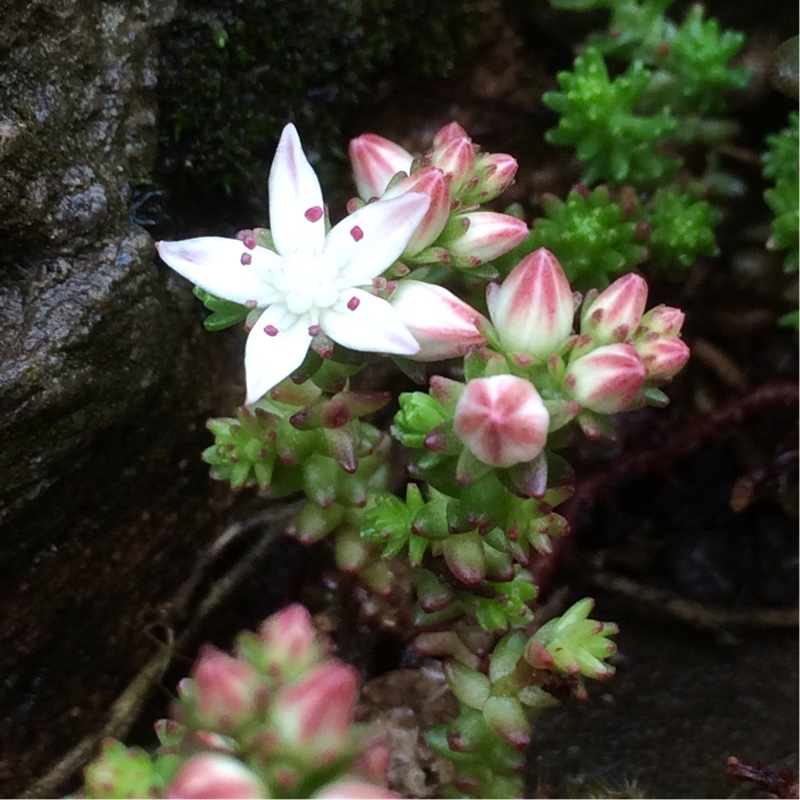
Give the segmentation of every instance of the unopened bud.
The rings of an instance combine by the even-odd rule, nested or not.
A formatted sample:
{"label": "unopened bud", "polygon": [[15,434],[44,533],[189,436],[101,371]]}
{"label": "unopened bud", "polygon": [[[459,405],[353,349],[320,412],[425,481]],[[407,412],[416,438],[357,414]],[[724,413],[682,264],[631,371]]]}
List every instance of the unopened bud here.
{"label": "unopened bud", "polygon": [[456,407],[454,422],[454,430],[470,451],[482,462],[499,467],[508,467],[514,464],[532,460],[543,450],[546,441],[549,422],[549,415],[535,387],[529,382],[521,378],[509,375],[498,375],[486,378],[480,378],[469,381]]}
{"label": "unopened bud", "polygon": [[647,374],[644,364],[634,348],[628,344],[618,343],[600,347],[570,363],[564,382],[570,397],[587,409],[603,414],[612,414],[626,409],[634,402],[643,386]]}

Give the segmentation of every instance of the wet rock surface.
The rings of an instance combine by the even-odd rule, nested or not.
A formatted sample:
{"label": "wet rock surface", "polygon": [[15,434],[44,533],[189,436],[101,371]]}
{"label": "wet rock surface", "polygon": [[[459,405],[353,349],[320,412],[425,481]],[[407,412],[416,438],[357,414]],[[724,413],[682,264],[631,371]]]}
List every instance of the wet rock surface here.
{"label": "wet rock surface", "polygon": [[599,619],[613,619],[619,623],[617,674],[606,683],[590,686],[590,702],[569,701],[566,706],[547,710],[535,726],[528,781],[534,796],[557,797],[613,796],[596,792],[620,792],[633,785],[638,793],[618,796],[665,797],[729,797],[738,785],[724,773],[728,756],[780,770],[797,770],[798,691],[797,640],[795,632],[741,634],[698,632],[685,626],[660,624],[632,614],[617,602],[600,599],[595,612]]}

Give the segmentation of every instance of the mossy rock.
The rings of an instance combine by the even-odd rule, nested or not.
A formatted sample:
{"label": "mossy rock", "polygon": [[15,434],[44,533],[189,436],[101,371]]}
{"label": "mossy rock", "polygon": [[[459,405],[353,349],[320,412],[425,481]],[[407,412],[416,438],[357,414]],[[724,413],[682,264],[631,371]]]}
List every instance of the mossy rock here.
{"label": "mossy rock", "polygon": [[[208,205],[215,209],[210,219],[230,218],[229,225],[266,223],[266,183],[272,156],[282,127],[289,121],[297,123],[310,158],[327,166],[344,156],[346,145],[341,128],[359,101],[374,92],[379,75],[389,73],[408,79],[451,75],[468,40],[476,0],[252,0],[244,2],[228,1],[193,5],[178,15],[164,32],[159,90],[161,165],[167,183],[176,191],[176,204],[188,197],[200,217]],[[247,218],[247,212],[261,215],[256,219]],[[230,200],[219,208],[226,195]]]}

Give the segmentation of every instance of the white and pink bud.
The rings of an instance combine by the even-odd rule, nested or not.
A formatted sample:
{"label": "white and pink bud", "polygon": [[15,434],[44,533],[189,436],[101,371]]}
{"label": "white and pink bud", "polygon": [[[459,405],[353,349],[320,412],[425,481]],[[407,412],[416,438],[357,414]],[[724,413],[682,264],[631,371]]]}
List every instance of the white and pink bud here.
{"label": "white and pink bud", "polygon": [[652,334],[636,341],[634,346],[647,371],[647,380],[655,382],[666,382],[681,370],[688,361],[690,354],[690,350],[683,340],[675,336],[659,336]]}
{"label": "white and pink bud", "polygon": [[237,759],[226,755],[211,753],[202,753],[190,757],[180,768],[172,780],[166,792],[166,797],[175,800],[204,800],[212,798],[262,798],[267,796],[266,788],[258,776]]}
{"label": "white and pink bud", "polygon": [[538,392],[529,381],[515,376],[503,374],[469,381],[456,406],[454,421],[454,431],[474,456],[484,463],[498,467],[507,467],[534,459],[545,447],[549,423],[549,414]]}
{"label": "white and pink bud", "polygon": [[450,191],[443,172],[435,167],[427,166],[392,184],[381,199],[387,200],[409,193],[418,193],[427,195],[431,200],[428,210],[412,236],[403,252],[405,256],[414,256],[434,242],[442,231],[449,218],[450,210]]}
{"label": "white and pink bud", "polygon": [[467,131],[458,123],[453,121],[443,126],[437,132],[434,136],[432,144],[435,151],[441,150],[454,140],[465,139],[470,140]]}
{"label": "white and pink bud", "polygon": [[352,779],[345,779],[325,786],[312,796],[317,800],[402,800],[403,796],[395,793],[383,787]]}
{"label": "white and pink bud", "polygon": [[640,357],[631,345],[623,343],[616,343],[600,347],[570,363],[564,379],[564,385],[570,397],[585,408],[603,414],[611,414],[628,409],[637,398],[647,376],[647,371]]}
{"label": "white and pink bud", "polygon": [[462,189],[467,185],[473,174],[476,160],[475,151],[470,139],[465,137],[451,139],[441,149],[434,151],[432,159],[434,165],[442,170],[450,185],[451,196],[458,196]]}
{"label": "white and pink bud", "polygon": [[445,241],[445,245],[452,256],[467,260],[471,266],[478,266],[486,261],[492,260],[508,252],[525,239],[528,233],[528,226],[524,221],[510,215],[500,213],[479,211],[460,215],[456,218],[464,230],[463,234],[449,241]]}
{"label": "white and pink bud", "polygon": [[487,302],[491,318],[502,344],[511,351],[525,354],[544,360],[558,350],[571,335],[575,308],[574,297],[568,281],[560,264],[554,255],[545,248],[540,248],[523,259],[511,272],[501,285],[490,284],[487,290]]}
{"label": "white and pink bud", "polygon": [[202,649],[189,678],[182,680],[178,688],[183,702],[183,706],[195,726],[224,734],[231,733],[260,713],[266,702],[266,687],[263,679],[255,669],[245,661],[234,658],[211,646],[207,646]]}
{"label": "white and pink bud", "polygon": [[633,336],[641,321],[647,299],[648,289],[646,281],[638,275],[630,273],[615,281],[603,291],[596,295],[587,294],[581,316],[581,333],[590,335],[596,344],[607,344],[624,341]]}
{"label": "white and pink bud", "polygon": [[398,144],[378,135],[366,133],[350,141],[349,154],[358,194],[364,201],[382,197],[391,179],[399,172],[409,172],[414,157]]}
{"label": "white and pink bud", "polygon": [[346,744],[353,720],[358,687],[358,674],[355,669],[337,660],[330,660],[314,668],[296,683],[286,687],[276,696],[272,708],[271,722],[274,733],[284,745],[293,749],[297,756],[320,767],[335,759]]}
{"label": "white and pink bud", "polygon": [[435,361],[463,356],[470,348],[482,345],[485,341],[476,324],[482,317],[476,310],[447,290],[440,286],[410,279],[401,280],[389,301],[399,314],[402,321],[420,345],[419,351],[410,358],[420,361]]}
{"label": "white and pink bud", "polygon": [[481,203],[490,201],[498,196],[513,183],[518,167],[518,161],[510,155],[503,153],[485,154],[479,153],[476,158],[473,184],[462,198],[465,203]]}
{"label": "white and pink bud", "polygon": [[679,336],[683,325],[685,315],[681,310],[676,308],[667,306],[662,304],[655,307],[643,315],[640,324],[640,332],[646,335],[653,333],[665,336]]}
{"label": "white and pink bud", "polygon": [[265,620],[259,628],[258,634],[261,641],[266,647],[270,669],[283,673],[289,667],[295,675],[314,663],[319,659],[321,650],[310,613],[303,605],[296,603],[285,607]]}

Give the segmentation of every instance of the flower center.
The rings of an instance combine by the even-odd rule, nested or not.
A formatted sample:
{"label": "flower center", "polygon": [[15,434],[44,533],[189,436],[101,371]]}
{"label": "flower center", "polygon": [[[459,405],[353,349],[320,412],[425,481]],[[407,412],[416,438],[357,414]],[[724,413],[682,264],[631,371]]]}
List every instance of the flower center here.
{"label": "flower center", "polygon": [[277,289],[285,293],[285,304],[290,313],[300,316],[315,308],[323,310],[334,305],[339,297],[339,290],[336,285],[330,266],[323,259],[305,256],[301,258],[289,259],[281,274],[274,277],[274,283]]}

